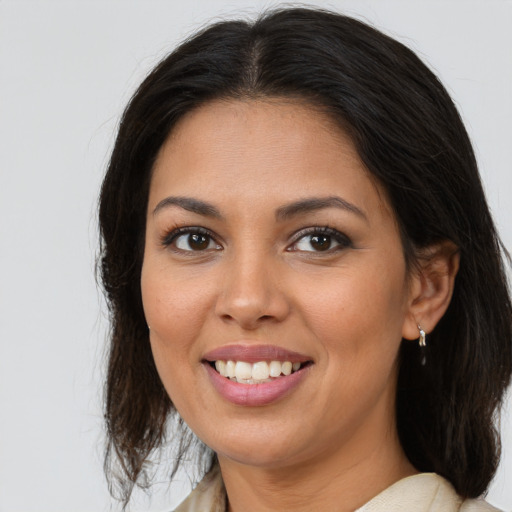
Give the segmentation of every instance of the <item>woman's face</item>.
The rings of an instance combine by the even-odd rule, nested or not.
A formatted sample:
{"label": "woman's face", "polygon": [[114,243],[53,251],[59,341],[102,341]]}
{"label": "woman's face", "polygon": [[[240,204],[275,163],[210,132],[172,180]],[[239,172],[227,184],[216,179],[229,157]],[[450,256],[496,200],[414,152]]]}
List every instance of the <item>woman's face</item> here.
{"label": "woman's face", "polygon": [[[410,315],[406,268],[397,226],[383,190],[369,178],[349,138],[323,115],[302,104],[280,101],[215,101],[187,115],[174,130],[158,154],[150,189],[145,250],[141,281],[144,309],[150,329],[151,346],[159,375],[176,408],[194,432],[223,458],[261,467],[277,467],[314,460],[335,453],[364,454],[384,439],[393,439],[396,360],[404,323]],[[235,375],[239,382],[219,374]]]}

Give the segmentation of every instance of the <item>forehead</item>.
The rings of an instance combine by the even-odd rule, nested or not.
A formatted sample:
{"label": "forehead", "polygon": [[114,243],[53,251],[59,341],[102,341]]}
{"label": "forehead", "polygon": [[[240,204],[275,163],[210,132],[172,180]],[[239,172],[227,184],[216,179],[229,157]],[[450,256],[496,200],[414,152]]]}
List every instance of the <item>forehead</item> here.
{"label": "forehead", "polygon": [[325,196],[337,193],[358,202],[362,207],[382,209],[390,213],[383,191],[363,165],[351,139],[329,116],[313,106],[296,101],[277,99],[268,100],[220,100],[207,103],[183,117],[174,128],[159,152],[153,171],[150,196],[150,205],[167,194],[180,195],[198,194],[206,198],[233,201],[243,199],[256,205],[263,197],[267,203],[272,199],[277,203],[315,194]]}
{"label": "forehead", "polygon": [[203,156],[207,150],[209,156],[215,156],[215,150],[222,155],[228,149],[233,156],[237,153],[266,156],[273,152],[273,158],[291,156],[292,152],[302,151],[303,155],[309,152],[313,157],[318,149],[344,149],[345,158],[352,158],[359,163],[359,158],[350,138],[336,125],[328,115],[315,106],[298,100],[275,98],[252,100],[215,100],[199,107],[185,115],[172,130],[160,153],[171,147],[174,152],[184,148],[190,155]]}

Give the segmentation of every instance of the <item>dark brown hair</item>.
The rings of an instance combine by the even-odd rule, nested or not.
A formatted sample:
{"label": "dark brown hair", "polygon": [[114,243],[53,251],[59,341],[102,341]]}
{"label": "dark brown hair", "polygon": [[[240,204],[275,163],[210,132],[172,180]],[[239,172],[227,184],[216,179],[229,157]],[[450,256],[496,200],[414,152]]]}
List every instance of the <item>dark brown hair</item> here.
{"label": "dark brown hair", "polygon": [[[459,247],[461,262],[450,307],[428,339],[427,365],[420,365],[417,346],[402,344],[397,397],[397,424],[402,445],[411,462],[419,471],[433,471],[447,478],[462,497],[475,497],[486,490],[499,461],[499,439],[494,422],[512,371],[512,309],[502,258],[502,248],[487,206],[470,140],[452,100],[433,73],[405,46],[363,23],[349,17],[314,9],[296,8],[269,12],[253,22],[227,21],[212,25],[182,44],[152,71],[132,98],[124,114],[101,193],[99,213],[101,232],[100,272],[110,309],[112,325],[106,387],[105,415],[108,437],[105,468],[110,476],[114,460],[119,466],[122,497],[126,504],[134,485],[143,484],[149,457],[166,439],[166,422],[174,410],[158,376],[151,352],[141,299],[140,282],[149,183],[155,157],[177,121],[192,110],[216,98],[292,97],[319,106],[350,135],[365,166],[386,190],[399,223],[407,262],[413,263],[419,250],[444,239]],[[188,438],[175,428],[174,436],[185,450]]]}

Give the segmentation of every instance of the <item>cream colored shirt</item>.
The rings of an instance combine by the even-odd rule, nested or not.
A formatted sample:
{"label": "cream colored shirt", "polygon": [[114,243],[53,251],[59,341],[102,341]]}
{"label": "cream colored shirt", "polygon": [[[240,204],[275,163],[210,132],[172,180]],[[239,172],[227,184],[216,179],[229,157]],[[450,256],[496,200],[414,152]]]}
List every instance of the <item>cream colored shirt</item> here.
{"label": "cream colored shirt", "polygon": [[[462,500],[457,494],[449,482],[437,474],[431,473],[422,473],[398,481],[354,512],[501,512],[482,499],[472,500]],[[219,469],[217,467],[208,473],[183,503],[174,512],[226,512],[226,493]]]}

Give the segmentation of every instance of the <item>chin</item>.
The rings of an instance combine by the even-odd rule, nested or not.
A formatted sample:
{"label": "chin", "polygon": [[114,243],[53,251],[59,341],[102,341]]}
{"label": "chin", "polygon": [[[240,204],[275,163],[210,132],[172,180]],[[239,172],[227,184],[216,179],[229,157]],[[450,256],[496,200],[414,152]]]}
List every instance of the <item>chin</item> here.
{"label": "chin", "polygon": [[202,441],[215,451],[220,460],[226,458],[243,465],[271,469],[291,464],[300,460],[300,454],[307,451],[304,447],[308,445],[300,436],[296,428],[277,427],[260,423],[256,425],[246,426],[240,424],[232,430],[228,428],[218,428],[219,436],[210,436]]}
{"label": "chin", "polygon": [[288,450],[283,450],[282,445],[273,447],[268,445],[268,443],[260,443],[255,446],[254,445],[248,446],[246,445],[238,447],[230,447],[225,451],[216,452],[220,461],[225,458],[242,465],[258,468],[267,469],[274,469],[293,464],[293,458]]}

